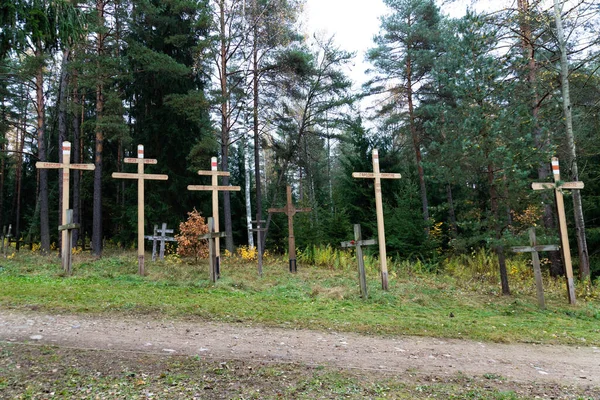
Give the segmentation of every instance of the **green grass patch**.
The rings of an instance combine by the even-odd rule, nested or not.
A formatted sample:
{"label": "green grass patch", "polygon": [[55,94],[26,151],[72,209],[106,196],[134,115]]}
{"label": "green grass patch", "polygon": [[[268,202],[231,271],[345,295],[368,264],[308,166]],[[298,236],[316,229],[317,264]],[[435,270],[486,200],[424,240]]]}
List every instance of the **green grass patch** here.
{"label": "green grass patch", "polygon": [[[501,296],[499,282],[483,267],[466,279],[464,273],[451,273],[458,268],[457,260],[443,272],[431,273],[417,263],[391,264],[389,291],[382,291],[377,266],[367,267],[369,300],[360,299],[353,253],[337,255],[330,249],[318,255],[313,248],[311,255],[319,260],[319,266],[300,264],[297,274],[289,274],[287,260],[270,257],[263,267],[263,277],[258,277],[256,264],[232,256],[222,258],[221,279],[215,284],[210,283],[206,260],[194,263],[173,256],[159,262],[146,261],[147,276],[137,276],[137,256],[132,252],[113,253],[97,260],[85,255],[74,255],[73,276],[63,276],[57,255],[44,257],[26,250],[0,262],[0,305],[4,308],[31,309],[50,312],[139,314],[231,322],[253,322],[267,325],[314,329],[331,329],[381,335],[415,335],[454,338],[465,338],[484,341],[600,345],[600,303],[597,298],[598,289],[589,282],[578,283],[578,293],[585,293],[574,307],[567,304],[564,281],[545,277],[547,311],[538,310],[534,284],[524,262],[511,264],[511,296]],[[337,264],[324,262],[328,257],[347,261]]]}

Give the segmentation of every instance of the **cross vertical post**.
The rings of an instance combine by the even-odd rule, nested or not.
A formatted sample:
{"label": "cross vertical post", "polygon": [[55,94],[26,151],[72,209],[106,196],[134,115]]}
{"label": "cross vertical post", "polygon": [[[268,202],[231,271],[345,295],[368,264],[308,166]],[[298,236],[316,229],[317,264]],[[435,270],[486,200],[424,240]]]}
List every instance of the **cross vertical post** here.
{"label": "cross vertical post", "polygon": [[288,219],[288,242],[289,264],[289,270],[293,273],[297,272],[297,265],[295,245],[295,240],[293,224],[293,216],[298,212],[310,212],[313,208],[296,208],[292,202],[292,195],[291,186],[288,185],[286,189],[286,206],[283,208],[269,208],[268,213],[283,213],[287,215]]}
{"label": "cross vertical post", "polygon": [[[36,168],[41,169],[62,169],[62,181],[63,185],[61,219],[62,223],[66,225],[67,213],[69,206],[70,178],[70,169],[83,170],[95,170],[95,164],[70,164],[71,148],[71,143],[67,141],[62,142],[63,163],[37,162],[36,164]],[[61,238],[61,258],[63,269],[67,274],[71,274],[71,248],[68,243],[68,230],[66,229],[62,231]]]}
{"label": "cross vertical post", "polygon": [[203,235],[199,235],[199,239],[208,239],[209,249],[209,271],[210,279],[214,284],[219,277],[217,261],[216,245],[216,241],[219,237],[223,237],[227,234],[219,232],[215,232],[214,223],[214,219],[210,216],[207,221],[209,232]]}
{"label": "cross vertical post", "polygon": [[570,304],[576,304],[574,281],[570,249],[568,237],[566,218],[565,214],[563,194],[562,190],[567,189],[584,189],[584,183],[579,181],[567,182],[560,182],[560,176],[559,161],[557,157],[552,157],[552,167],[554,183],[531,183],[532,190],[541,190],[554,189],[556,206],[559,222],[559,230],[561,241],[561,246],[566,278],[568,297]]}
{"label": "cross vertical post", "polygon": [[373,173],[357,172],[352,173],[353,178],[370,178],[375,180],[375,195],[376,211],[378,235],[379,251],[380,264],[381,268],[382,290],[388,290],[388,278],[387,261],[385,235],[384,221],[381,188],[381,179],[400,179],[402,174],[396,173],[380,173],[380,167],[379,162],[378,149],[373,149],[372,154]]}
{"label": "cross vertical post", "polygon": [[112,174],[112,178],[129,179],[138,179],[138,219],[137,223],[138,233],[138,272],[142,277],[145,273],[144,256],[145,258],[144,237],[144,180],[168,180],[168,176],[161,174],[144,174],[144,164],[157,164],[157,159],[144,159],[144,146],[140,144],[137,148],[137,158],[125,158],[123,162],[128,163],[137,164],[137,173],[128,173],[116,172]]}
{"label": "cross vertical post", "polygon": [[257,251],[257,255],[258,273],[261,278],[263,274],[262,268],[263,264],[263,256],[261,251],[262,241],[262,234],[267,228],[261,228],[261,224],[265,223],[265,220],[256,220],[251,222],[251,224],[255,224],[257,228],[252,228],[250,232],[257,232],[257,245],[256,247]]}
{"label": "cross vertical post", "polygon": [[[211,171],[200,170],[197,173],[202,176],[211,176],[211,185],[188,185],[187,189],[191,191],[212,191],[212,205],[214,229],[215,231],[219,231],[219,218],[218,195],[218,191],[239,191],[241,190],[240,186],[218,186],[218,176],[230,176],[230,173],[226,171],[218,171],[217,164],[217,157],[211,157]],[[220,241],[219,236],[215,240],[215,254],[217,277],[220,275]]]}

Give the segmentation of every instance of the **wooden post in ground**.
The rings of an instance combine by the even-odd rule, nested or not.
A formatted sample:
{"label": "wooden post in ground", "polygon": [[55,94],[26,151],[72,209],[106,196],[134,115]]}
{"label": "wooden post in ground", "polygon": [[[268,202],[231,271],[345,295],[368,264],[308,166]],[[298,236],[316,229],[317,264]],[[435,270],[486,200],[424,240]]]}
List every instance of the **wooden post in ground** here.
{"label": "wooden post in ground", "polygon": [[529,231],[530,246],[524,246],[512,247],[512,251],[517,253],[526,252],[530,252],[532,255],[532,261],[536,285],[538,304],[541,309],[545,309],[545,304],[541,270],[538,252],[545,251],[555,251],[559,250],[559,246],[555,245],[538,245],[535,233],[535,228],[530,228]]}
{"label": "wooden post in ground", "polygon": [[263,264],[263,256],[261,251],[262,241],[262,232],[266,231],[266,228],[261,228],[261,224],[263,224],[267,221],[263,220],[255,220],[250,223],[257,226],[250,231],[257,232],[257,245],[256,247],[257,251],[257,255],[258,273],[261,278],[263,274],[262,268]]}
{"label": "wooden post in ground", "polygon": [[377,239],[362,240],[361,228],[360,224],[354,224],[354,240],[341,243],[341,247],[346,248],[352,247],[356,247],[356,255],[358,262],[359,284],[360,284],[361,296],[364,300],[368,298],[367,286],[366,281],[366,275],[362,250],[362,246],[371,245],[377,245]]}
{"label": "wooden post in ground", "polygon": [[[63,243],[66,241],[66,245],[63,244],[63,249],[68,249],[68,254],[62,254],[63,266],[67,275],[70,275],[72,270],[72,254],[71,250],[73,242],[73,229],[79,229],[80,225],[76,223],[73,223],[73,209],[68,209],[66,215],[66,219],[64,220],[64,224],[59,226],[57,229],[63,233]],[[66,237],[64,234],[66,231]]]}
{"label": "wooden post in ground", "polygon": [[[199,170],[197,173],[202,176],[211,176],[211,185],[189,185],[187,188],[192,191],[212,191],[212,207],[214,226],[214,231],[219,231],[219,217],[218,194],[219,191],[239,191],[241,190],[240,186],[218,186],[218,176],[230,176],[230,173],[226,171],[217,171],[217,157],[211,157],[211,171]],[[215,240],[215,253],[217,277],[220,275],[220,241],[218,237]]]}
{"label": "wooden post in ground", "polygon": [[388,290],[388,276],[386,252],[385,231],[384,224],[381,189],[381,179],[400,179],[402,174],[396,173],[380,173],[378,150],[373,148],[372,155],[373,173],[361,172],[355,172],[351,174],[355,178],[369,178],[375,180],[375,190],[376,210],[379,248],[379,255],[381,268],[382,290]]}
{"label": "wooden post in ground", "polygon": [[561,246],[567,284],[567,291],[570,304],[576,304],[574,281],[568,236],[566,219],[564,207],[564,202],[562,190],[567,189],[584,189],[584,183],[579,181],[569,182],[561,182],[560,177],[559,162],[557,157],[552,157],[552,167],[554,179],[554,183],[531,183],[532,190],[543,190],[554,189],[556,206],[559,222],[559,230],[561,241]]}
{"label": "wooden post in ground", "polygon": [[144,164],[157,164],[157,160],[144,158],[144,145],[138,145],[137,152],[137,158],[125,158],[124,163],[138,164],[137,173],[126,173],[116,172],[112,174],[112,178],[125,179],[136,179],[138,182],[138,262],[138,273],[143,276],[145,274],[144,257],[145,252],[144,243],[144,180],[168,180],[168,176],[161,174],[144,174]]}
{"label": "wooden post in ground", "polygon": [[[37,162],[36,164],[36,168],[41,169],[62,169],[62,175],[63,190],[62,197],[62,209],[61,220],[64,225],[67,218],[67,211],[69,207],[70,177],[70,169],[81,170],[95,170],[95,164],[70,164],[71,148],[71,143],[67,141],[62,142],[63,163]],[[70,267],[71,253],[71,247],[67,246],[69,231],[65,229],[62,231],[61,242],[61,256],[63,269],[67,274],[71,273]]]}
{"label": "wooden post in ground", "polygon": [[[288,185],[286,191],[286,196],[287,200],[285,208],[269,208],[268,211],[270,213],[283,213],[287,215],[288,219],[288,232],[289,230],[288,241],[289,265],[290,272],[294,273],[297,272],[297,268],[295,244],[295,239],[293,225],[293,216],[298,212],[308,212],[312,210],[311,208],[297,208],[293,205],[292,200],[291,186]],[[259,250],[260,253],[260,247]]]}
{"label": "wooden post in ground", "polygon": [[209,271],[210,279],[214,284],[219,277],[219,274],[217,260],[216,244],[217,240],[221,237],[225,237],[227,235],[223,232],[215,232],[214,223],[214,219],[211,217],[209,217],[207,222],[209,230],[208,234],[200,235],[198,239],[208,239],[209,249]]}
{"label": "wooden post in ground", "polygon": [[[3,228],[2,237],[2,253],[6,259],[7,253],[7,248],[10,247],[10,239],[12,236],[11,232],[12,228],[12,224],[9,224],[8,229],[8,231],[5,225]],[[6,246],[5,243],[5,239],[6,241]]]}

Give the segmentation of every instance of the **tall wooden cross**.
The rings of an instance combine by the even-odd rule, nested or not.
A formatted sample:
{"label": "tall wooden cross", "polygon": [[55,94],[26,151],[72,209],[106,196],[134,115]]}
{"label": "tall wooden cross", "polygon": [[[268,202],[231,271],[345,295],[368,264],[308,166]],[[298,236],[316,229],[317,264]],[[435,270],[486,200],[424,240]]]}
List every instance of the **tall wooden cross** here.
{"label": "tall wooden cross", "polygon": [[[67,224],[67,211],[69,207],[70,177],[70,169],[81,170],[95,170],[95,164],[70,164],[71,148],[71,143],[65,140],[62,144],[63,163],[37,162],[36,164],[36,168],[41,169],[62,169],[62,180],[63,184],[62,199],[62,207],[61,220],[63,224]],[[71,274],[71,250],[68,238],[69,230],[67,229],[62,230],[61,241],[61,258],[63,270],[67,274]]]}
{"label": "tall wooden cross", "polygon": [[554,183],[531,183],[532,190],[543,190],[554,189],[556,206],[559,222],[559,229],[563,259],[565,266],[565,272],[567,284],[568,297],[571,305],[576,303],[572,264],[568,237],[563,195],[562,190],[567,189],[584,189],[584,183],[579,181],[567,182],[561,182],[560,178],[559,161],[557,157],[552,157],[552,167],[554,179]]}
{"label": "tall wooden cross", "polygon": [[559,250],[559,246],[553,245],[538,245],[535,233],[535,228],[530,228],[529,231],[530,246],[522,246],[512,247],[512,251],[517,253],[530,252],[532,255],[532,262],[533,266],[537,292],[538,302],[540,308],[545,310],[545,304],[540,263],[538,252],[547,251],[554,251]]}
{"label": "tall wooden cross", "polygon": [[157,164],[157,160],[144,158],[144,145],[138,145],[137,152],[137,158],[124,158],[124,163],[138,164],[138,169],[137,173],[129,173],[115,172],[112,174],[112,178],[124,179],[136,179],[138,182],[138,273],[143,276],[145,274],[144,265],[144,257],[145,253],[144,240],[144,180],[168,180],[168,175],[160,174],[144,174],[144,164]]}
{"label": "tall wooden cross", "polygon": [[[219,231],[219,216],[218,193],[220,191],[239,191],[241,190],[240,186],[218,186],[218,176],[230,176],[230,173],[226,171],[218,171],[217,157],[211,157],[211,171],[204,170],[200,170],[196,173],[201,176],[212,176],[211,185],[188,185],[187,189],[193,191],[212,191],[212,206],[214,229],[215,233]],[[217,277],[220,275],[220,241],[219,236],[215,240],[215,257]]]}
{"label": "tall wooden cross", "polygon": [[379,255],[381,268],[382,290],[388,290],[388,275],[386,253],[386,248],[384,222],[382,201],[381,188],[381,179],[400,179],[402,174],[396,173],[380,173],[378,150],[373,148],[372,156],[373,173],[361,172],[355,172],[351,174],[355,178],[369,178],[375,180],[375,197],[378,235],[379,251]]}
{"label": "tall wooden cross", "polygon": [[[295,240],[293,226],[293,216],[298,212],[308,212],[312,210],[311,208],[297,208],[293,205],[292,200],[292,195],[291,186],[288,185],[286,191],[287,202],[285,207],[281,208],[269,208],[268,211],[270,213],[283,213],[287,215],[288,219],[288,240],[289,266],[290,272],[297,273],[296,257],[295,244]],[[259,250],[260,253],[260,247]]]}
{"label": "tall wooden cross", "polygon": [[342,242],[341,245],[343,248],[356,247],[356,255],[358,262],[359,281],[361,292],[361,297],[366,300],[368,296],[366,278],[363,255],[362,250],[362,246],[373,245],[377,245],[377,239],[362,240],[361,228],[360,224],[354,224],[354,233],[355,239],[351,241]]}

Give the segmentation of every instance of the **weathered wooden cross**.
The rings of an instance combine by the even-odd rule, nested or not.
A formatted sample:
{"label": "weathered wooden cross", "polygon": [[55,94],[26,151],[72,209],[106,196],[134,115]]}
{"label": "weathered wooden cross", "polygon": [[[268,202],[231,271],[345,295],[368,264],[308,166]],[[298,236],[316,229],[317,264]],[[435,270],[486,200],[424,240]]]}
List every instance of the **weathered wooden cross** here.
{"label": "weathered wooden cross", "polygon": [[536,285],[538,302],[540,308],[545,309],[544,291],[543,288],[542,277],[538,252],[547,251],[555,251],[559,250],[559,246],[555,245],[538,245],[535,233],[535,228],[530,228],[529,231],[530,246],[520,246],[512,247],[512,251],[517,253],[530,252],[532,255],[532,261]]}
{"label": "weathered wooden cross", "polygon": [[168,175],[160,174],[144,174],[144,164],[157,164],[157,160],[144,158],[144,145],[138,145],[137,152],[137,158],[124,158],[124,163],[138,164],[138,169],[137,173],[129,173],[115,172],[112,174],[112,178],[123,179],[136,179],[138,182],[138,273],[143,276],[145,274],[144,257],[145,253],[144,240],[144,184],[145,180],[168,180]]}
{"label": "weathered wooden cross", "polygon": [[[203,170],[199,170],[197,173],[202,176],[212,176],[211,185],[188,185],[187,189],[193,191],[212,191],[212,206],[214,226],[214,231],[219,231],[219,217],[218,194],[219,191],[239,191],[241,190],[240,186],[218,186],[218,176],[230,176],[230,173],[226,171],[217,171],[217,157],[211,157],[211,171]],[[220,275],[220,241],[219,237],[224,237],[225,235],[215,238],[215,261],[217,277]]]}
{"label": "weathered wooden cross", "polygon": [[556,206],[559,222],[559,230],[561,241],[561,247],[565,268],[568,296],[570,304],[575,304],[576,302],[572,265],[565,212],[563,194],[562,190],[567,189],[584,189],[584,183],[579,181],[567,182],[561,182],[560,178],[559,161],[557,157],[552,157],[552,167],[554,179],[554,183],[531,183],[532,190],[543,190],[554,189]]}
{"label": "weathered wooden cross", "polygon": [[224,237],[227,235],[223,232],[215,232],[214,223],[214,219],[211,217],[209,217],[207,223],[208,223],[209,233],[199,236],[199,239],[208,239],[209,249],[209,269],[210,279],[214,284],[219,277],[219,274],[217,260],[217,242],[220,237]]}
{"label": "weathered wooden cross", "polygon": [[378,235],[379,251],[379,255],[381,268],[382,290],[388,290],[388,275],[386,253],[385,233],[383,211],[381,189],[381,179],[400,179],[402,174],[396,173],[380,173],[378,150],[373,148],[372,155],[373,173],[361,172],[355,172],[351,174],[355,178],[369,178],[375,180],[375,197]]}
{"label": "weathered wooden cross", "polygon": [[288,219],[288,240],[289,266],[289,270],[294,273],[297,272],[295,241],[293,225],[293,216],[298,212],[309,212],[313,209],[309,208],[297,208],[293,205],[292,200],[292,195],[291,186],[288,185],[286,191],[287,202],[285,207],[281,208],[269,208],[268,211],[270,213],[283,213],[287,215]]}
{"label": "weathered wooden cross", "polygon": [[350,241],[342,242],[340,247],[347,248],[352,247],[356,247],[356,255],[358,262],[359,284],[360,284],[361,296],[363,299],[367,299],[368,297],[366,278],[363,255],[362,250],[362,246],[373,245],[377,245],[377,239],[362,240],[361,228],[360,224],[354,224],[354,235],[355,239]]}
{"label": "weathered wooden cross", "polygon": [[153,244],[152,251],[152,261],[156,261],[157,246],[157,242],[160,242],[159,260],[164,260],[165,242],[170,241],[172,242],[177,240],[173,237],[168,237],[166,233],[172,233],[175,231],[172,229],[167,229],[167,224],[163,222],[160,230],[157,225],[154,225],[153,235],[149,236],[145,236],[145,239],[152,240]]}
{"label": "weathered wooden cross", "polygon": [[262,277],[263,272],[262,269],[263,261],[263,257],[261,249],[262,243],[262,232],[266,231],[266,228],[261,228],[261,224],[263,224],[267,221],[263,220],[259,221],[258,220],[254,220],[250,223],[257,226],[249,231],[253,232],[257,232],[257,247],[256,245],[257,253],[258,274]]}
{"label": "weathered wooden cross", "polygon": [[[36,164],[36,168],[41,169],[62,169],[62,185],[63,189],[62,194],[62,209],[61,220],[64,225],[67,220],[67,211],[69,207],[70,177],[70,169],[81,170],[95,170],[95,164],[70,164],[71,148],[71,143],[65,140],[62,144],[63,163],[37,162]],[[68,243],[69,229],[62,230],[61,243],[61,252],[62,266],[65,273],[70,274],[71,272],[71,247]]]}
{"label": "weathered wooden cross", "polygon": [[[73,210],[68,208],[64,223],[58,227],[58,230],[62,232],[63,249],[69,249],[67,256],[66,262],[67,268],[66,270],[69,275],[71,271],[72,261],[72,252],[69,250],[72,248],[73,240],[73,229],[79,229],[80,225],[76,223],[73,223]],[[62,259],[65,260],[65,253],[62,254]],[[65,238],[64,232],[67,233]],[[66,240],[66,245],[64,244]]]}
{"label": "weathered wooden cross", "polygon": [[[12,236],[11,232],[12,228],[12,224],[8,224],[8,232],[6,226],[3,227],[2,236],[2,253],[6,258],[7,252],[7,248],[10,247],[10,239]],[[5,239],[7,243],[5,244]]]}

